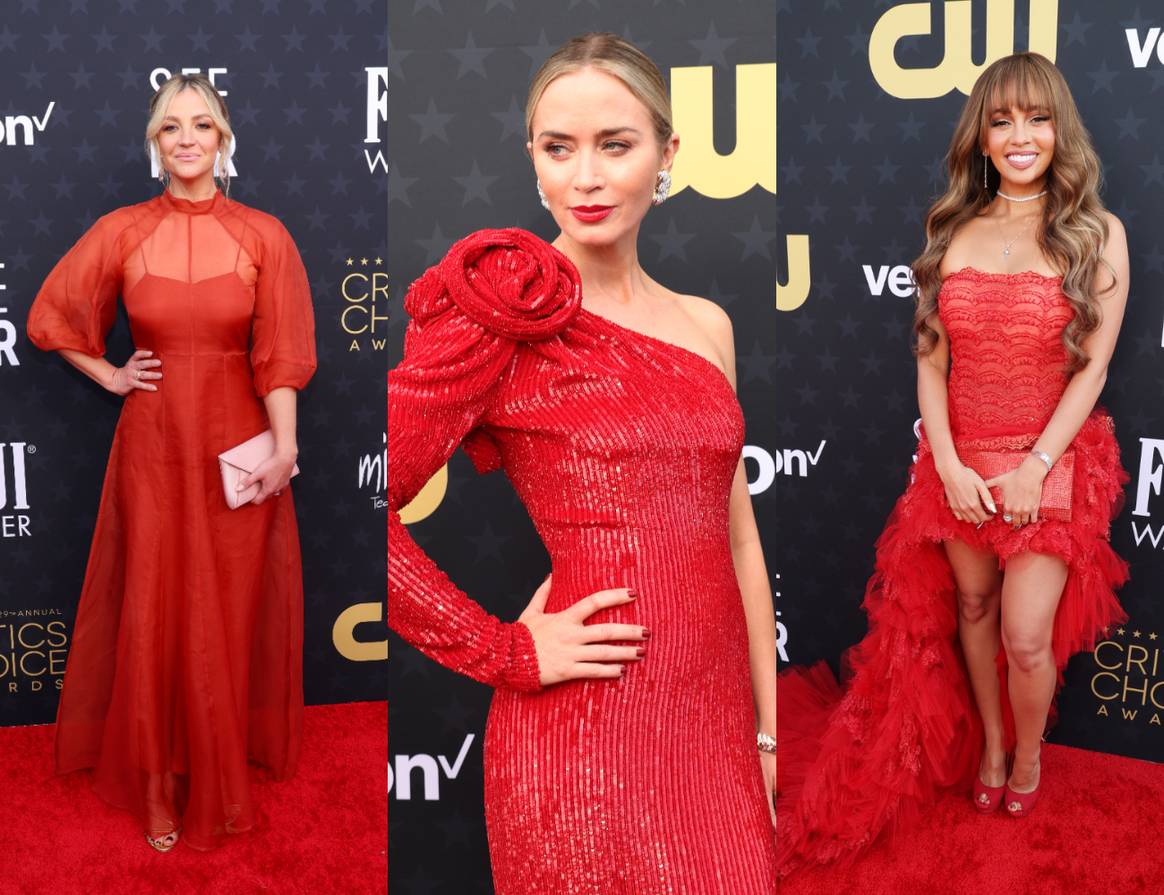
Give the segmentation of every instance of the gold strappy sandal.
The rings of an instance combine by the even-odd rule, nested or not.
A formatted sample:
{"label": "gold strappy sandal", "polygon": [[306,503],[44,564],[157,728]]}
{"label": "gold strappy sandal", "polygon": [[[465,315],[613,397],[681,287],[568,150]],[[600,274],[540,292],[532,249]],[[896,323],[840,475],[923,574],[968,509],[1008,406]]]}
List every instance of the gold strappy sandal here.
{"label": "gold strappy sandal", "polygon": [[157,851],[163,853],[170,851],[177,843],[180,837],[180,830],[176,829],[175,830],[163,833],[156,837],[152,836],[148,830],[144,834],[147,842]]}

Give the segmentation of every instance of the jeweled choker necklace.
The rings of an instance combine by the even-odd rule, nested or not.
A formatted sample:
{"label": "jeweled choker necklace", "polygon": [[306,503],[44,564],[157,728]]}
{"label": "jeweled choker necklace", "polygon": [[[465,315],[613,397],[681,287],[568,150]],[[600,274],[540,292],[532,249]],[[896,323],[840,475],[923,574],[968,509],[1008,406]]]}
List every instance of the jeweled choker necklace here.
{"label": "jeweled choker necklace", "polygon": [[995,194],[1009,201],[1019,203],[1032,201],[1046,195],[1048,191],[1046,190],[1034,195],[1026,197],[1013,197],[1004,193],[999,189]]}

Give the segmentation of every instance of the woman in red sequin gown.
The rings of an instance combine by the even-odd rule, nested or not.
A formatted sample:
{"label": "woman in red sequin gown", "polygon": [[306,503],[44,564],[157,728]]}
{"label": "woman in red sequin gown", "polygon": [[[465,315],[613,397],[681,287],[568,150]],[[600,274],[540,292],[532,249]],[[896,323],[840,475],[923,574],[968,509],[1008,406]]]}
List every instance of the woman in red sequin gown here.
{"label": "woman in red sequin gown", "polygon": [[[282,780],[294,772],[301,740],[303,601],[298,533],[287,475],[294,464],[278,455],[259,468],[262,494],[233,512],[226,504],[216,455],[272,426],[279,449],[295,447],[295,394],[315,371],[314,328],[307,276],[292,238],[278,219],[229,199],[215,187],[210,165],[227,121],[209,114],[217,95],[204,76],[178,76],[159,90],[154,103],[172,116],[155,133],[169,186],[154,199],[112,210],[92,226],[49,273],[28,314],[28,337],[41,349],[55,351],[124,400],[112,445],[68,657],[56,725],[55,764],[58,774],[92,767],[94,789],[105,801],[134,813],[158,850],[171,849],[177,838],[196,849],[209,849],[256,825],[256,810],[248,788],[248,757]],[[137,351],[125,366],[114,368],[103,356],[121,295]]]}
{"label": "woman in red sequin gown", "polygon": [[[413,283],[404,302],[410,321],[402,361],[389,373],[389,625],[437,662],[496,687],[485,731],[485,810],[495,890],[501,895],[772,895],[776,884],[775,839],[764,764],[757,749],[751,661],[761,666],[755,695],[764,716],[775,709],[775,625],[761,561],[732,542],[751,515],[741,458],[744,422],[732,381],[717,359],[627,326],[583,306],[584,278],[567,255],[523,229],[481,230],[455,244],[444,259]],[[551,82],[540,102],[532,144],[539,157],[563,144],[586,165],[535,161],[565,247],[592,265],[599,249],[631,250],[657,181],[658,160],[647,110],[616,77],[583,68]],[[504,468],[549,552],[552,575],[517,622],[502,623],[456,587],[414,542],[398,513],[462,444],[479,473]],[[672,319],[686,300],[644,283],[650,298],[636,296],[627,306],[659,305],[661,319]],[[614,123],[640,129],[633,151],[612,153],[600,131]],[[616,207],[602,222],[572,221],[567,204]],[[552,627],[565,621],[568,640],[586,636],[587,648],[556,641]],[[543,112],[555,137],[539,137]],[[752,571],[737,575],[735,558]]]}
{"label": "woman in red sequin gown", "polygon": [[[1128,289],[1127,249],[1122,226],[1101,206],[1096,193],[1099,165],[1062,78],[1052,64],[1036,54],[1015,54],[988,67],[969,97],[950,147],[950,191],[930,209],[927,251],[916,261],[919,401],[924,425],[909,482],[876,545],[876,564],[864,598],[870,632],[843,657],[844,688],[823,663],[780,673],[778,838],[781,876],[807,865],[852,860],[887,830],[901,830],[946,788],[974,789],[975,808],[1026,816],[1039,790],[1039,739],[1054,716],[1053,699],[1069,656],[1092,647],[1103,629],[1126,618],[1113,592],[1126,578],[1126,565],[1111,549],[1108,530],[1126,481],[1110,416],[1096,405],[1121,322]],[[1073,456],[1070,522],[1039,517],[1044,478],[1069,450]],[[1017,470],[986,481],[962,462],[977,450],[1013,450]]]}

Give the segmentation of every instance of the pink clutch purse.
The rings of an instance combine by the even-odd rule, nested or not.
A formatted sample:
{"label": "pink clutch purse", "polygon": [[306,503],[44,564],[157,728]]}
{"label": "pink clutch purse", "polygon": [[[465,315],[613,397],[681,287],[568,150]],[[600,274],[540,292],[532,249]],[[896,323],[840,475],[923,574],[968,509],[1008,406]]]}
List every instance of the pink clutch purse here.
{"label": "pink clutch purse", "polygon": [[[268,429],[236,446],[218,455],[225,498],[230,509],[236,509],[254,499],[260,491],[260,485],[256,483],[241,491],[236,489],[243,477],[252,472],[265,460],[275,453],[275,443],[272,431]],[[300,472],[296,464],[291,472],[292,478]]]}

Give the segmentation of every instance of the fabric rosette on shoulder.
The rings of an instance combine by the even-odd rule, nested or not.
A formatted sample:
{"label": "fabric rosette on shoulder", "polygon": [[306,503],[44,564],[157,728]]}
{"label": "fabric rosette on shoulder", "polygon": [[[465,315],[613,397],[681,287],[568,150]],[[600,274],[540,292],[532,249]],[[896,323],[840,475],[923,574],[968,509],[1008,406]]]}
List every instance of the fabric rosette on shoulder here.
{"label": "fabric rosette on shoulder", "polygon": [[537,236],[520,228],[478,230],[455,243],[440,262],[429,269],[413,283],[405,299],[405,309],[413,319],[422,322],[445,311],[454,303],[464,315],[487,330],[509,339],[531,341],[547,340],[562,331],[576,316],[581,306],[581,282],[577,269],[565,255]]}

